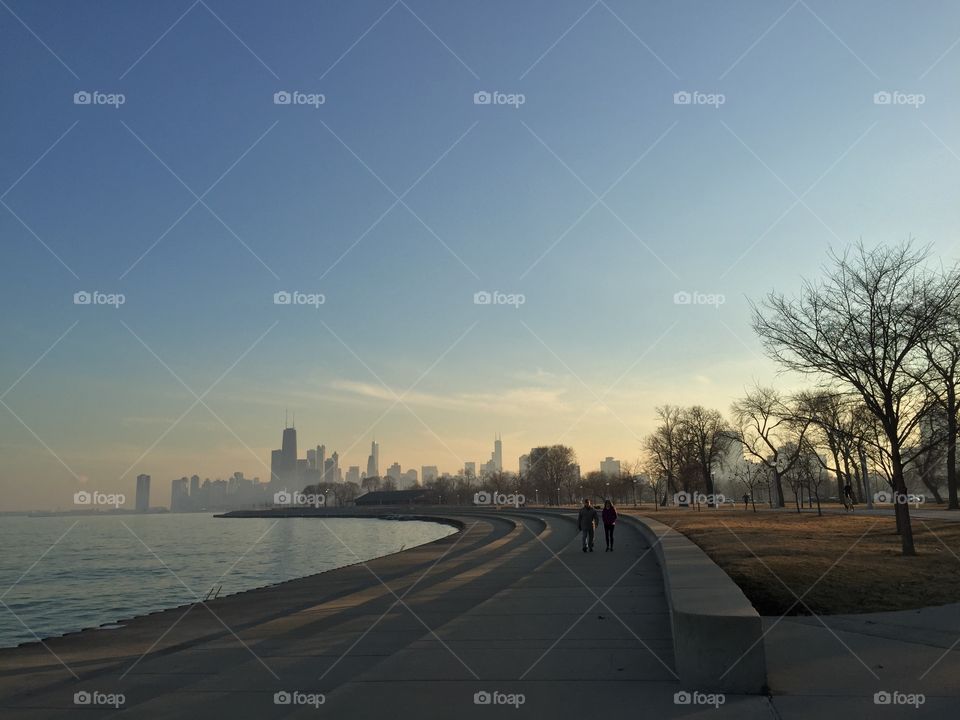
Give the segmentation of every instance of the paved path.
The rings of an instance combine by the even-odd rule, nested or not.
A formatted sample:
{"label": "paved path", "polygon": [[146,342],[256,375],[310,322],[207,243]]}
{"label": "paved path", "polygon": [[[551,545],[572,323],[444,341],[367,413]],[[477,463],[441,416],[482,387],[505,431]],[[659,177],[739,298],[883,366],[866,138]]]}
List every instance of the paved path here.
{"label": "paved path", "polygon": [[[525,717],[569,716],[572,708],[587,707],[632,717],[644,707],[651,717],[688,716],[689,706],[674,705],[674,694],[682,690],[674,676],[671,634],[660,571],[645,539],[630,525],[619,526],[616,552],[581,553],[572,518],[517,512],[463,512],[455,515],[466,527],[461,533],[392,556],[212,602],[140,617],[111,632],[92,630],[48,641],[49,650],[37,644],[0,651],[0,714],[11,719],[83,717],[186,718],[375,718]],[[769,718],[766,697],[728,698],[716,717]],[[75,692],[123,693],[126,702],[121,710],[74,706]],[[320,707],[274,704],[275,692],[323,694],[326,702]],[[496,700],[524,700],[521,706],[477,704],[486,693]]]}
{"label": "paved path", "polygon": [[[57,718],[338,718],[383,720],[514,717],[559,718],[599,715],[616,718],[854,719],[858,718],[956,718],[958,692],[957,653],[950,654],[921,680],[915,679],[960,636],[960,606],[918,613],[910,622],[903,613],[829,618],[826,629],[816,618],[765,619],[771,697],[726,695],[721,706],[676,704],[675,695],[689,690],[676,681],[670,625],[660,570],[645,538],[630,522],[619,525],[616,552],[581,553],[572,518],[542,513],[457,510],[451,517],[464,524],[463,532],[384,558],[199,605],[178,608],[124,622],[123,629],[85,632],[13,649],[0,650],[0,716],[14,720]],[[75,692],[123,693],[126,701],[120,710],[74,706]],[[922,708],[875,706],[873,691],[925,692]],[[277,692],[324,695],[322,706],[274,704]],[[502,704],[477,704],[490,696]]]}

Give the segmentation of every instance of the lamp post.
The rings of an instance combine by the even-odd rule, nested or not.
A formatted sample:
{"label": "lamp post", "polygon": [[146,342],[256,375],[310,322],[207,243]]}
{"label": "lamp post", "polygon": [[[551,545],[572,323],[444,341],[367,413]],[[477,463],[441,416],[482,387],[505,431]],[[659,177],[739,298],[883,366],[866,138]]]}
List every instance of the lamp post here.
{"label": "lamp post", "polygon": [[539,488],[535,489],[535,504],[539,505]]}
{"label": "lamp post", "polygon": [[638,479],[637,477],[633,477],[633,481],[634,501],[633,503],[634,507],[637,507],[637,485]]}
{"label": "lamp post", "polygon": [[557,495],[558,501],[557,503],[558,507],[560,506],[561,502],[560,490],[560,486],[557,486]]}

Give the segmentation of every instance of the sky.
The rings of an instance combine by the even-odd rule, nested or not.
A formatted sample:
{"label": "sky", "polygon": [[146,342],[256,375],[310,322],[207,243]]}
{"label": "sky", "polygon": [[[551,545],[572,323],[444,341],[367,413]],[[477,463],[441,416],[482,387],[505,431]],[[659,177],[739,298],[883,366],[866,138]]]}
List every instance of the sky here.
{"label": "sky", "polygon": [[[953,2],[628,2],[624,0],[231,2],[212,0],[154,3],[3,0],[0,4],[0,233],[3,261],[0,265],[0,510],[68,507],[77,488],[132,494],[136,473],[152,474],[162,504],[171,479],[184,475],[269,477],[269,450],[279,446],[285,411],[295,414],[301,450],[321,443],[340,452],[341,466],[364,465],[372,437],[381,443],[381,464],[452,471],[488,459],[496,432],[502,434],[506,470],[535,444],[571,444],[585,473],[608,455],[633,462],[661,404],[701,404],[723,410],[753,382],[792,386],[765,357],[751,329],[749,302],[772,290],[790,293],[819,272],[830,248],[918,239],[949,264],[958,258],[960,6]],[[291,293],[297,302],[276,303],[275,293]]]}

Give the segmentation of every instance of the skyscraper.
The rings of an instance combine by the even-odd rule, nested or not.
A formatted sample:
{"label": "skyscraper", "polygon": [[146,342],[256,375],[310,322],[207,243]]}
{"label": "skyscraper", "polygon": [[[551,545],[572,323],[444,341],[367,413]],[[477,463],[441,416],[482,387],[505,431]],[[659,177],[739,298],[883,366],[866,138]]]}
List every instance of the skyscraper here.
{"label": "skyscraper", "polygon": [[326,450],[325,445],[317,445],[316,452],[316,466],[321,475],[320,480],[325,481],[324,473],[326,458]]}
{"label": "skyscraper", "polygon": [[152,477],[146,474],[141,474],[137,476],[136,487],[135,508],[137,512],[147,512],[149,509],[150,482]]}
{"label": "skyscraper", "polygon": [[374,440],[371,444],[371,452],[368,457],[367,468],[367,477],[372,477],[379,476],[379,444]]}
{"label": "skyscraper", "polygon": [[333,472],[331,477],[326,478],[327,482],[341,482],[341,471],[339,465],[339,456],[336,450],[331,455]]}
{"label": "skyscraper", "polygon": [[271,451],[271,482],[278,483],[281,481],[282,471],[282,455],[281,450],[277,449]]}
{"label": "skyscraper", "polygon": [[183,477],[172,481],[171,488],[170,512],[183,512],[189,509],[188,479]]}
{"label": "skyscraper", "polygon": [[288,427],[283,429],[281,452],[281,476],[284,482],[290,483],[295,479],[297,468],[297,439],[295,427]]}
{"label": "skyscraper", "polygon": [[502,452],[502,442],[499,434],[495,437],[494,450],[492,456],[493,465],[495,470],[499,472],[503,470]]}
{"label": "skyscraper", "polygon": [[421,466],[421,479],[424,484],[430,481],[435,480],[439,477],[439,472],[437,466]]}

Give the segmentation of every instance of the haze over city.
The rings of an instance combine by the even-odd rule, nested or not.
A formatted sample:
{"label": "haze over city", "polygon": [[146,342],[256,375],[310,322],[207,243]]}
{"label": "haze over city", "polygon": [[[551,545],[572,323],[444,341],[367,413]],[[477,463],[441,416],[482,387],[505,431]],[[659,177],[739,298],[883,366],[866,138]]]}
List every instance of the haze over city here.
{"label": "haze over city", "polygon": [[[920,239],[948,262],[956,257],[958,156],[955,38],[960,12],[955,4],[691,4],[688,10],[626,3],[294,4],[288,14],[244,2],[190,7],[19,3],[4,11],[3,53],[32,69],[0,77],[1,93],[31,112],[4,113],[1,230],[4,241],[0,432],[3,439],[2,509],[54,508],[82,486],[131,493],[136,474],[149,473],[160,488],[181,475],[265,477],[287,411],[296,415],[301,442],[339,450],[342,467],[364,464],[374,434],[383,448],[383,464],[457,472],[468,461],[484,462],[496,433],[502,435],[506,470],[534,445],[568,443],[586,472],[607,456],[633,461],[661,403],[699,404],[725,411],[747,386],[777,379],[749,326],[749,300],[817,274],[829,246]],[[123,304],[74,304],[75,292],[123,296]],[[899,41],[922,27],[923,43]],[[24,26],[45,28],[40,43]],[[301,292],[279,305],[274,295]]]}

